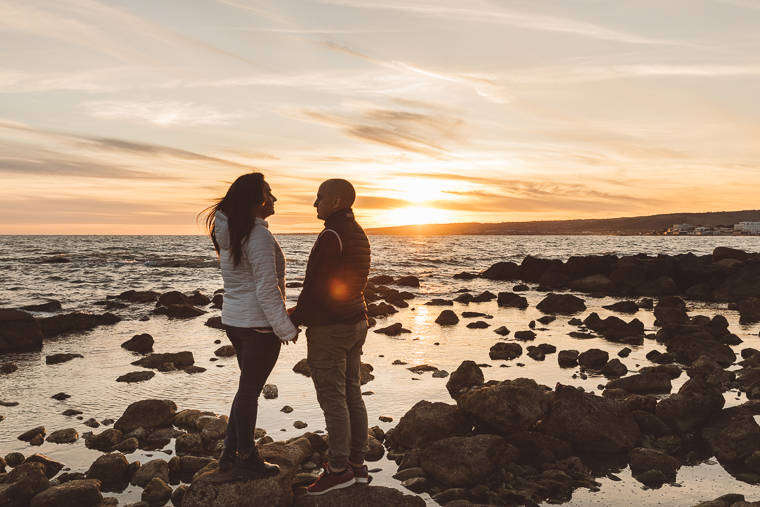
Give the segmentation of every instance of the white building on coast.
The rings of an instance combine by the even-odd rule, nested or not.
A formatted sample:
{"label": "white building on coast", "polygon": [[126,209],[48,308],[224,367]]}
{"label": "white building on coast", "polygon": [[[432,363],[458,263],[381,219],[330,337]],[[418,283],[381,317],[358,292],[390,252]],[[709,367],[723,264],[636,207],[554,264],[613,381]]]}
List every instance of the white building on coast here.
{"label": "white building on coast", "polygon": [[734,226],[734,233],[743,234],[748,234],[755,235],[760,234],[760,222],[753,222],[748,221],[744,222],[740,222]]}

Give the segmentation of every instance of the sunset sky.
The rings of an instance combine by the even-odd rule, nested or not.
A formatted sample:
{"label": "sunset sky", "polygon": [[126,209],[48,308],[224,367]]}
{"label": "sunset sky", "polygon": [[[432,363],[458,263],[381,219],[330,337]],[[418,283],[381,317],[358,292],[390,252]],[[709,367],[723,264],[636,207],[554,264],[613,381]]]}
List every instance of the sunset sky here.
{"label": "sunset sky", "polygon": [[137,0],[114,2],[87,0],[0,0],[0,234],[199,234],[195,215],[242,173],[257,169],[265,174],[279,200],[271,222],[274,233],[320,230],[312,203],[320,181],[339,176],[353,181],[360,195],[355,209],[365,227],[419,223],[480,222],[619,217],[674,212],[724,211],[760,208],[760,2],[756,0],[315,0]]}

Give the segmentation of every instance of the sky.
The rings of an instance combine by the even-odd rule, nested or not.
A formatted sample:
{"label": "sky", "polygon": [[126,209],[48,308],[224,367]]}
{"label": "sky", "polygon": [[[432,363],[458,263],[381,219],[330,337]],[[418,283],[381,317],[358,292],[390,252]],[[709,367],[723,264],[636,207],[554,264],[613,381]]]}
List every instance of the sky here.
{"label": "sky", "polygon": [[87,0],[0,0],[0,234],[202,234],[195,218],[241,174],[256,170],[264,174],[278,200],[270,222],[273,232],[310,232],[322,229],[312,205],[321,180],[346,177],[357,189],[356,213],[365,228],[420,223],[493,222],[634,216],[664,213],[756,209],[760,181],[760,3],[756,0],[343,0],[134,0],[117,2]]}

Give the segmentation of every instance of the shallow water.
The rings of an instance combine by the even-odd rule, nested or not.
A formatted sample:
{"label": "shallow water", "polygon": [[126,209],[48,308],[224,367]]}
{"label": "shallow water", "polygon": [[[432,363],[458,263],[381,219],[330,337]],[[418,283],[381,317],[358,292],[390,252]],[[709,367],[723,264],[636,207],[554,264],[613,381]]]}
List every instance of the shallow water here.
{"label": "shallow water", "polygon": [[[424,306],[433,297],[452,298],[458,290],[467,287],[475,293],[511,290],[515,283],[480,280],[454,280],[451,276],[462,271],[478,272],[501,260],[520,262],[525,255],[562,259],[585,254],[687,253],[708,254],[719,245],[760,252],[760,238],[743,237],[453,236],[427,237],[373,236],[373,274],[420,276],[422,284],[409,308],[377,322],[379,328],[399,321],[413,333],[394,338],[369,332],[363,361],[373,365],[376,379],[363,387],[373,395],[365,396],[371,424],[389,430],[413,404],[423,399],[453,403],[445,388],[447,379],[413,374],[405,368],[428,363],[451,373],[465,359],[492,366],[483,370],[487,380],[527,377],[552,387],[559,382],[598,392],[604,377],[572,378],[577,369],[559,369],[554,353],[541,363],[524,355],[515,361],[491,361],[488,350],[499,339],[492,330],[504,324],[513,332],[528,329],[528,322],[542,316],[534,307],[545,295],[532,289],[525,294],[531,306],[526,310],[499,308],[495,301],[450,307],[456,312],[477,311],[492,315],[489,329],[468,329],[464,318],[455,326],[440,326],[432,322],[444,308]],[[227,343],[223,332],[203,326],[206,318],[221,313],[210,309],[207,316],[179,321],[151,314],[153,305],[135,305],[116,311],[124,320],[118,324],[47,341],[42,352],[5,354],[0,361],[17,363],[19,372],[0,376],[0,401],[19,401],[19,407],[0,407],[0,456],[16,450],[28,455],[38,451],[63,462],[74,471],[85,471],[100,453],[85,448],[83,439],[68,445],[45,444],[34,448],[15,437],[33,426],[44,425],[49,433],[72,426],[81,433],[91,430],[76,418],[60,415],[67,408],[83,410],[82,419],[118,418],[129,403],[146,398],[174,399],[180,409],[193,408],[226,414],[236,388],[237,366],[233,357],[214,360],[215,340]],[[66,311],[103,312],[96,302],[129,289],[212,293],[223,284],[210,242],[204,237],[92,236],[0,236],[0,307],[15,307],[58,299]],[[668,505],[685,507],[731,492],[742,492],[750,500],[760,499],[760,488],[736,481],[718,465],[709,463],[680,469],[677,483],[652,491],[631,478],[629,470],[617,474],[623,481],[601,478],[601,492],[576,491],[571,505]],[[269,381],[279,387],[279,399],[261,401],[258,425],[278,441],[303,433],[292,426],[296,419],[308,423],[308,430],[325,429],[310,379],[291,372],[292,366],[306,355],[304,342],[282,348],[280,359]],[[140,369],[129,364],[139,358],[119,345],[139,332],[153,335],[155,352],[193,351],[197,364],[209,370],[192,376],[183,372],[159,373],[149,381],[132,384],[115,383],[117,376]],[[578,340],[566,335],[577,328],[568,324],[565,316],[545,326],[538,324],[536,343],[552,343],[559,350],[601,348],[614,357],[623,346],[598,339]],[[734,350],[750,347],[760,348],[759,325],[740,326],[737,314],[720,305],[691,302],[689,315],[722,313],[729,319],[731,330],[745,341]],[[288,281],[301,280],[314,235],[277,236],[288,259]],[[652,349],[664,350],[650,339],[621,361],[631,370],[652,364],[644,357]],[[401,487],[393,478],[396,465],[384,458],[371,466],[378,468],[373,484]],[[595,310],[602,318],[613,313],[600,308],[616,300],[583,296],[589,309],[580,318]],[[45,354],[78,352],[85,356],[59,365],[45,365]],[[141,488],[132,487],[117,495],[123,503],[139,500]],[[654,332],[652,311],[640,311],[633,316],[644,322],[648,333]],[[138,450],[127,458],[143,462],[165,454]],[[742,393],[726,393],[727,406],[747,401]],[[72,262],[40,265],[39,260],[62,256]],[[63,402],[49,398],[62,390],[73,397]],[[288,289],[288,300],[294,302],[299,289]],[[685,374],[673,383],[674,393],[686,379]],[[289,415],[279,411],[285,404],[296,409]],[[394,423],[379,422],[380,415],[394,417]],[[410,364],[403,366],[390,364],[397,358]]]}

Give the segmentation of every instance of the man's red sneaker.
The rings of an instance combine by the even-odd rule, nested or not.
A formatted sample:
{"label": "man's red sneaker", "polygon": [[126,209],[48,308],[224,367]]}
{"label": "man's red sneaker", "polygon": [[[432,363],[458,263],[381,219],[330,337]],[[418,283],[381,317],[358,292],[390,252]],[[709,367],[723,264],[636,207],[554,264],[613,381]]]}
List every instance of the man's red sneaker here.
{"label": "man's red sneaker", "polygon": [[346,488],[352,485],[356,482],[353,471],[349,465],[346,469],[339,473],[335,473],[330,470],[328,464],[324,464],[324,470],[315,483],[314,483],[307,488],[308,495],[320,495],[336,489]]}
{"label": "man's red sneaker", "polygon": [[368,466],[365,464],[359,467],[353,465],[349,462],[348,467],[352,469],[355,479],[356,483],[363,484],[369,484],[369,477]]}

